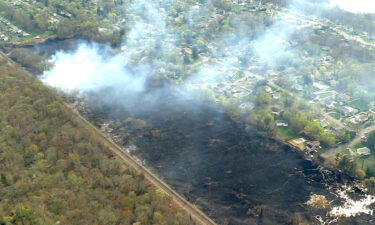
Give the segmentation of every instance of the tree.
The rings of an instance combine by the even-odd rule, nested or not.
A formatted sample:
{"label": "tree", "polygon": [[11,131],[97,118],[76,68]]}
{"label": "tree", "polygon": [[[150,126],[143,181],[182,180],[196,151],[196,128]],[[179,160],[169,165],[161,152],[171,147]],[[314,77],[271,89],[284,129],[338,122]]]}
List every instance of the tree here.
{"label": "tree", "polygon": [[268,93],[263,90],[260,90],[255,97],[255,100],[254,101],[257,106],[264,106],[270,104],[272,102],[272,98]]}
{"label": "tree", "polygon": [[98,217],[100,224],[107,225],[109,225],[116,224],[118,219],[117,218],[116,214],[112,212],[112,210],[105,208],[98,211]]}
{"label": "tree", "polygon": [[185,53],[183,59],[185,65],[187,65],[191,63],[191,60],[188,54]]}
{"label": "tree", "polygon": [[304,129],[305,130],[303,130],[305,134],[313,138],[316,138],[320,136],[320,135],[323,131],[323,129],[318,121],[310,121]]}
{"label": "tree", "polygon": [[269,134],[273,136],[275,133],[275,131],[276,127],[274,118],[270,111],[267,112],[262,114],[261,117],[260,121],[259,121],[258,125],[261,129],[265,131]]}
{"label": "tree", "polygon": [[7,217],[6,218],[6,224],[23,225],[42,225],[42,223],[40,220],[30,208],[22,204],[18,204],[15,209],[11,214],[11,216]]}
{"label": "tree", "polygon": [[16,48],[10,53],[10,57],[17,62],[21,63],[23,65],[33,73],[36,73],[37,75],[42,74],[45,69],[47,68],[48,64],[43,57],[40,56],[34,53],[30,50],[26,48]]}
{"label": "tree", "polygon": [[287,110],[283,113],[283,117],[290,125],[292,129],[296,132],[300,132],[305,128],[308,123],[308,119],[305,113],[298,110],[292,109],[294,110]]}
{"label": "tree", "polygon": [[354,173],[355,165],[354,161],[349,158],[350,157],[346,155],[344,156],[340,159],[338,163],[338,167],[344,171],[345,172],[350,173],[348,174],[352,174]]}
{"label": "tree", "polygon": [[[157,215],[160,220],[158,224],[193,224],[188,218],[179,213],[180,209],[175,209],[171,199],[166,198],[164,202],[156,199],[160,199],[143,176],[129,169],[127,165],[116,157],[100,139],[80,123],[75,114],[63,104],[55,92],[48,88],[16,64],[10,62],[8,58],[0,56],[0,118],[0,159],[1,163],[0,184],[0,224],[28,225],[53,224],[59,221],[63,224],[120,224],[134,224],[136,213],[143,224],[151,224],[153,212],[160,212],[163,216]],[[130,198],[129,202],[123,202],[123,198]],[[141,126],[141,120],[134,125]],[[2,4],[0,0],[0,9]]]}
{"label": "tree", "polygon": [[61,37],[67,37],[72,36],[75,32],[75,27],[74,22],[66,18],[61,20],[57,28],[57,35]]}
{"label": "tree", "polygon": [[310,73],[304,73],[303,76],[303,80],[305,85],[310,85],[313,81],[312,77]]}
{"label": "tree", "polygon": [[196,46],[193,46],[192,51],[192,58],[193,60],[197,60],[199,57],[198,50]]}
{"label": "tree", "polygon": [[320,134],[318,138],[321,142],[323,147],[333,147],[336,143],[337,141],[335,137],[331,134],[327,132],[324,132]]}
{"label": "tree", "polygon": [[9,186],[10,185],[4,173],[1,173],[0,176],[0,182],[5,186]]}
{"label": "tree", "polygon": [[366,145],[371,151],[375,151],[375,131],[373,131],[369,133],[367,140]]}

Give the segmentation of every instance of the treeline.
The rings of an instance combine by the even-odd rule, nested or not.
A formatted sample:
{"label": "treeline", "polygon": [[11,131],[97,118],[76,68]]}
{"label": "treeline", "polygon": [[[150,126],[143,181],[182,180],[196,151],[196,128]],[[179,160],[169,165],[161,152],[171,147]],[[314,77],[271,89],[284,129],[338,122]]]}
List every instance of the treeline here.
{"label": "treeline", "polygon": [[193,224],[185,213],[180,210],[164,192],[149,184],[142,176],[126,166],[104,146],[96,140],[94,134],[78,125],[74,117],[60,102],[54,93],[17,66],[11,64],[5,59],[1,57],[0,62],[0,169],[0,224],[26,224],[30,225],[49,224],[138,224]]}
{"label": "treeline", "polygon": [[323,10],[323,12],[321,12],[322,16],[327,18],[335,22],[342,24],[347,25],[353,28],[354,30],[362,32],[366,32],[370,34],[371,35],[375,35],[375,15],[373,14],[358,13],[358,14],[353,13],[342,10],[341,9],[336,7],[336,8],[329,10]]}

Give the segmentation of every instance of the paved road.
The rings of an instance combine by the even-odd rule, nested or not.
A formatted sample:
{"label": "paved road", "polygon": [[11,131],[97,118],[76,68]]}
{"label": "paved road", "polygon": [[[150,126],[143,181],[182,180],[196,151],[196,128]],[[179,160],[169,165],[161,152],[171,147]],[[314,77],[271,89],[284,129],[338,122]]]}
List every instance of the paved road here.
{"label": "paved road", "polygon": [[320,114],[323,115],[324,118],[329,122],[335,125],[339,128],[343,129],[347,127],[340,121],[334,118],[327,113],[319,106],[317,106],[320,110]]}
{"label": "paved road", "polygon": [[321,154],[322,157],[327,158],[335,157],[337,153],[347,148],[349,148],[353,146],[357,143],[361,141],[361,137],[366,134],[364,133],[375,131],[375,125],[374,125],[364,129],[362,129],[351,142],[344,144],[341,145],[335,148],[330,149],[325,152]]}
{"label": "paved road", "polygon": [[131,155],[124,149],[112,141],[110,137],[109,137],[104,134],[97,128],[83,117],[80,114],[74,107],[62,100],[62,104],[76,116],[77,122],[90,131],[94,132],[97,138],[114,153],[120,157],[125,163],[139,172],[144,175],[147,180],[148,180],[154,185],[165,191],[168,195],[172,197],[174,201],[180,205],[187,213],[192,220],[196,223],[202,225],[215,225],[217,224],[204,213],[194,205],[186,200],[147,168],[142,165],[139,160]]}
{"label": "paved road", "polygon": [[334,26],[331,25],[334,23],[326,23],[321,20],[312,18],[310,16],[295,12],[287,11],[289,12],[280,12],[280,14],[282,14],[286,16],[290,16],[294,17],[302,22],[304,22],[313,25],[327,26],[328,27],[333,31],[342,36],[344,39],[349,40],[355,41],[365,46],[370,47],[375,47],[375,41],[370,41],[366,40],[362,37],[360,35],[350,34],[349,31],[345,31],[338,28]]}

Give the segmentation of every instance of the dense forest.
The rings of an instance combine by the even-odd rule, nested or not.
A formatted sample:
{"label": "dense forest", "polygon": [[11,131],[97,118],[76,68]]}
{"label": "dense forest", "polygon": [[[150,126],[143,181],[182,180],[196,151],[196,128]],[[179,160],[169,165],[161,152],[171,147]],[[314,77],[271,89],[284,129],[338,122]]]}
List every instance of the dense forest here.
{"label": "dense forest", "polygon": [[28,75],[23,69],[1,57],[0,62],[0,128],[0,224],[22,224],[26,225],[53,224],[164,224],[193,224],[186,215],[165,193],[148,183],[143,176],[129,168],[100,143],[94,139],[94,135],[78,125],[73,116],[61,103],[57,95],[32,76]]}

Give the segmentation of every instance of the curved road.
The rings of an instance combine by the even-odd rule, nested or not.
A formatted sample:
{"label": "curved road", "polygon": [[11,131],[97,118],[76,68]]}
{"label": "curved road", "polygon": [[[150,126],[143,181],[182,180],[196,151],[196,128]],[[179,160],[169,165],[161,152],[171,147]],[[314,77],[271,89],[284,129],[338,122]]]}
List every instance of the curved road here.
{"label": "curved road", "polygon": [[327,151],[321,154],[322,157],[327,159],[328,158],[336,156],[336,154],[345,149],[351,147],[360,141],[362,136],[366,134],[364,133],[368,133],[374,131],[375,131],[375,125],[373,125],[369,127],[361,130],[352,141],[348,142],[350,143],[343,144],[335,148],[327,150]]}

